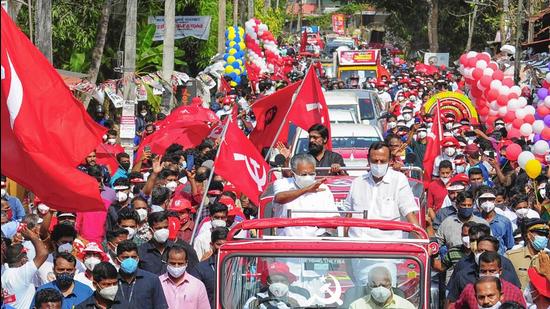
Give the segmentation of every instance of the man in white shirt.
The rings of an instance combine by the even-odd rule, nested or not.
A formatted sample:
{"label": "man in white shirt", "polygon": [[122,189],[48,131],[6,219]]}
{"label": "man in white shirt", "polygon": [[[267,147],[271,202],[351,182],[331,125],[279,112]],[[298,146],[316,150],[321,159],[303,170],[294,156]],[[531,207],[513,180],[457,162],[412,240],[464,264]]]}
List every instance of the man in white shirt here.
{"label": "man in white shirt", "polygon": [[[316,172],[315,173],[316,160],[312,155],[304,153],[296,155],[292,158],[290,163],[292,171],[294,177],[280,179],[274,182],[274,198],[273,217],[283,218],[288,217],[288,212],[290,209],[292,218],[303,217],[333,217],[338,216],[338,210],[334,202],[334,198],[328,187],[323,184],[326,178],[315,180]],[[277,234],[281,236],[290,236],[313,237],[319,236],[325,233],[325,229],[319,229],[315,227],[288,227],[283,229],[278,229]],[[306,213],[301,211],[312,211]]]}
{"label": "man in white shirt", "polygon": [[48,256],[48,252],[45,246],[36,233],[24,226],[22,226],[20,231],[24,238],[30,240],[34,246],[35,250],[35,256],[33,260],[29,261],[25,248],[20,244],[11,245],[6,251],[6,260],[8,267],[1,276],[3,300],[4,304],[8,304],[16,308],[26,309],[32,307],[32,302],[35,292],[35,288],[33,281],[38,269],[42,266]]}
{"label": "man in white shirt", "polygon": [[[405,175],[390,168],[389,169],[390,153],[390,148],[383,142],[376,142],[370,146],[368,155],[369,157],[370,172],[353,180],[347,197],[344,203],[344,208],[349,211],[367,211],[367,218],[392,221],[407,221],[415,225],[419,226],[417,214],[419,207],[416,203],[415,199],[407,179]],[[349,228],[349,236],[365,239],[396,238],[403,238],[403,233],[399,231],[381,231],[376,229],[358,228]],[[353,215],[358,217],[361,215]]]}

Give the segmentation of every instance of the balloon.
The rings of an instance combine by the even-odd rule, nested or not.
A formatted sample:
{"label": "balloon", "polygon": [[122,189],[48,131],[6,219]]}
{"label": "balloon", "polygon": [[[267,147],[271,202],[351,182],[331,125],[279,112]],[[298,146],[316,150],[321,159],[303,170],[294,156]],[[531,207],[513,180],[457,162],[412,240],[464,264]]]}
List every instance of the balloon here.
{"label": "balloon", "polygon": [[228,75],[233,72],[234,68],[231,66],[229,65],[225,67],[225,74]]}
{"label": "balloon", "polygon": [[498,105],[502,106],[506,106],[508,101],[508,97],[503,95],[499,95],[497,98],[497,101]]}
{"label": "balloon", "polygon": [[[490,87],[490,84],[492,80],[491,76],[483,75],[480,80],[480,84],[485,88]],[[484,69],[487,70],[491,70],[489,69]]]}
{"label": "balloon", "polygon": [[527,99],[524,97],[519,97],[518,100],[519,103],[519,107],[525,107],[527,104]]}
{"label": "balloon", "polygon": [[527,114],[525,110],[523,109],[517,109],[515,112],[516,117],[519,119],[523,119],[526,115]]}
{"label": "balloon", "polygon": [[549,114],[550,114],[550,110],[546,105],[540,104],[537,108],[537,113],[543,117]]}
{"label": "balloon", "polygon": [[483,76],[483,70],[479,68],[476,67],[472,72],[472,75],[473,79],[478,80]]}
{"label": "balloon", "polygon": [[231,63],[235,62],[236,58],[232,55],[229,55],[227,58],[227,63],[229,64],[233,64]]}
{"label": "balloon", "polygon": [[514,111],[518,109],[519,105],[519,103],[517,99],[511,99],[507,102],[507,106],[510,111]]}
{"label": "balloon", "polygon": [[235,33],[233,32],[229,32],[227,38],[229,39],[227,40],[233,41],[236,37]]}
{"label": "balloon", "polygon": [[524,168],[528,176],[532,179],[534,179],[540,175],[542,171],[542,167],[541,163],[537,160],[533,158],[527,162]]}
{"label": "balloon", "polygon": [[229,83],[231,87],[236,87],[238,84],[234,81],[230,81],[230,83]]}
{"label": "balloon", "polygon": [[506,147],[506,157],[508,160],[515,161],[517,160],[519,155],[522,151],[522,147],[517,144],[513,143]]}
{"label": "balloon", "polygon": [[[524,123],[522,119],[518,118],[517,118],[513,120],[512,124],[513,128],[519,129],[523,124]],[[516,115],[517,117],[517,112],[520,110],[516,111]]]}
{"label": "balloon", "polygon": [[524,122],[530,124],[532,124],[535,120],[535,116],[530,114],[527,114],[523,119]]}
{"label": "balloon", "polygon": [[544,117],[544,122],[547,127],[550,127],[550,115],[548,115]]}
{"label": "balloon", "polygon": [[535,158],[534,154],[528,151],[524,151],[520,153],[517,160],[519,165],[522,169],[525,169],[527,162],[531,160],[535,159]]}
{"label": "balloon", "polygon": [[549,141],[550,141],[550,129],[549,127],[546,127],[542,130],[541,135],[541,136],[544,140]]}
{"label": "balloon", "polygon": [[550,96],[547,96],[544,101],[544,105],[549,108],[550,108]]}
{"label": "balloon", "polygon": [[492,76],[492,77],[494,80],[498,80],[500,81],[502,80],[504,76],[502,71],[500,70],[495,70]]}
{"label": "balloon", "polygon": [[534,144],[533,149],[534,154],[539,155],[544,155],[550,150],[550,146],[549,145],[546,141],[540,140]]}
{"label": "balloon", "polygon": [[238,52],[237,51],[235,48],[231,48],[229,51],[230,56],[231,55],[233,55]]}
{"label": "balloon", "polygon": [[532,125],[533,131],[534,133],[539,134],[540,134],[545,127],[544,121],[542,120],[535,120]]}
{"label": "balloon", "polygon": [[234,73],[238,76],[242,73],[240,69],[236,68],[235,67]]}
{"label": "balloon", "polygon": [[504,117],[504,121],[507,123],[509,123],[513,121],[516,117],[515,112],[511,111],[508,111]]}
{"label": "balloon", "polygon": [[482,60],[478,60],[476,63],[476,68],[478,68],[482,70],[485,70],[483,69],[487,68],[487,62]]}
{"label": "balloon", "polygon": [[523,124],[522,124],[520,128],[520,133],[523,135],[521,136],[527,137],[531,135],[533,131],[531,124],[525,123]]}
{"label": "balloon", "polygon": [[525,106],[524,109],[527,115],[528,114],[534,115],[536,111],[534,107],[531,105],[527,105],[529,106]]}
{"label": "balloon", "polygon": [[234,61],[234,62],[230,64],[234,67],[235,71],[239,68],[240,68],[241,65],[236,61]]}
{"label": "balloon", "polygon": [[539,88],[537,92],[537,95],[540,100],[545,100],[545,99],[548,95],[548,89],[544,88]]}

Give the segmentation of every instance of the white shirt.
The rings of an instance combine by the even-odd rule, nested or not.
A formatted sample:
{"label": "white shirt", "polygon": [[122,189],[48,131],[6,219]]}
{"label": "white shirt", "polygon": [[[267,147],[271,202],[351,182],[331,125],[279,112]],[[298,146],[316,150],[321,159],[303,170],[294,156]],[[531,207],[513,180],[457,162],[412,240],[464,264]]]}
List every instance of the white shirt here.
{"label": "white shirt", "polygon": [[388,109],[392,101],[391,95],[388,92],[384,91],[382,92],[378,92],[378,95],[381,100],[383,104],[384,110]]}
{"label": "white shirt", "polygon": [[85,272],[79,272],[81,273],[76,273],[74,277],[74,280],[79,281],[79,282],[84,284],[91,288],[94,292],[95,291],[95,287],[93,285],[92,280],[87,277],[86,278]]}
{"label": "white shirt", "polygon": [[[302,195],[290,202],[283,204],[273,203],[273,218],[286,218],[290,209],[292,218],[313,217],[319,218],[330,217],[339,217],[338,209],[334,202],[334,197],[330,190],[326,185],[323,184],[318,188],[325,189],[322,191],[311,193],[306,193]],[[315,227],[289,227],[277,230],[277,235],[282,236],[316,237],[323,234],[326,230]],[[274,196],[278,193],[300,189],[295,183],[294,178],[284,178],[275,181],[273,186]],[[300,213],[299,210],[306,211],[331,211],[331,213]],[[291,211],[297,211],[295,214]]]}
{"label": "white shirt", "polygon": [[199,261],[201,261],[203,256],[208,252],[212,250],[210,245],[211,241],[211,230],[206,230],[201,233],[198,234],[194,241],[194,249],[196,252]]}
{"label": "white shirt", "polygon": [[25,264],[16,268],[7,268],[1,277],[2,287],[2,293],[6,292],[9,295],[15,295],[15,302],[9,303],[8,304],[18,309],[27,309],[31,307],[33,298],[35,293],[35,287],[33,284],[33,279],[37,272],[37,267],[32,259]]}
{"label": "white shirt", "polygon": [[[351,185],[350,190],[344,204],[344,208],[349,211],[368,211],[367,218],[394,221],[406,221],[405,216],[410,213],[419,210],[419,209],[405,174],[395,171],[390,166],[385,176],[377,184],[373,179],[370,172],[362,176],[355,178]],[[403,238],[403,233],[400,231],[383,231],[375,229],[359,228],[349,228],[349,237],[353,237],[367,239],[394,238]],[[353,214],[353,217],[363,218],[363,214]]]}

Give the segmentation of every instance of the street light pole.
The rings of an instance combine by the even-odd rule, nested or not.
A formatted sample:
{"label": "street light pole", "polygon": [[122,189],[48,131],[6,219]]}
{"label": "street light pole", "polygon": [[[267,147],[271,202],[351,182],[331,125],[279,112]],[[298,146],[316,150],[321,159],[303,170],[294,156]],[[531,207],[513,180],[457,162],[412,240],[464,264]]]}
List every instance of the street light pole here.
{"label": "street light pole", "polygon": [[132,161],[133,155],[133,140],[135,136],[135,113],[136,95],[135,72],[136,45],[137,19],[137,0],[127,0],[126,5],[126,16],[125,37],[123,75],[123,82],[124,88],[123,92],[124,98],[120,128],[120,132],[121,144]]}
{"label": "street light pole", "polygon": [[172,85],[171,80],[174,69],[174,49],[175,27],[175,0],[165,0],[165,4],[164,21],[165,29],[163,41],[163,51],[162,74],[164,84],[164,88],[168,93],[162,96],[162,111],[164,114],[168,114],[171,108],[173,96]]}

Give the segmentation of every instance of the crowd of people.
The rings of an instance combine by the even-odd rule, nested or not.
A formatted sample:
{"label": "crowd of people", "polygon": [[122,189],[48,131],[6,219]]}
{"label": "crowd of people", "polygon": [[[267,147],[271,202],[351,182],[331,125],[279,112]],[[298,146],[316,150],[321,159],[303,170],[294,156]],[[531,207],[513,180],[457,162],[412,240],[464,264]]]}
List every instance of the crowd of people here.
{"label": "crowd of people", "polygon": [[[308,129],[309,152],[291,156],[287,145],[281,142],[275,147],[292,172],[282,174],[273,184],[273,217],[286,217],[290,211],[323,209],[328,212],[309,216],[334,217],[340,212],[368,212],[368,219],[403,221],[420,226],[418,213],[426,208],[426,230],[442,247],[431,263],[444,305],[449,308],[548,308],[550,301],[550,260],[548,253],[550,206],[548,156],[545,171],[532,181],[515,161],[506,159],[506,148],[513,142],[528,150],[533,141],[523,138],[508,139],[504,120],[498,119],[492,132],[468,118],[459,119],[453,114],[427,114],[422,106],[430,96],[443,90],[466,91],[464,81],[456,71],[447,70],[431,75],[416,72],[412,66],[397,64],[388,68],[392,75],[376,79],[331,80],[320,71],[323,89],[360,88],[376,90],[384,106],[384,141],[373,143],[368,152],[369,170],[365,175],[355,178],[342,205],[337,205],[325,181],[329,177],[347,174],[342,156],[328,148],[329,128],[319,123]],[[118,167],[114,170],[97,162],[96,151],[91,152],[77,168],[95,179],[104,204],[104,210],[93,212],[63,212],[50,208],[36,196],[23,205],[18,198],[7,193],[7,179],[2,178],[2,308],[216,308],[217,252],[226,241],[229,229],[240,221],[257,218],[259,206],[212,170],[220,140],[207,137],[198,147],[173,144],[163,153],[153,153],[147,147],[133,158],[123,151],[114,154]],[[269,95],[287,85],[284,81],[274,82],[267,78],[260,81],[257,94],[242,85],[228,93],[215,93],[209,105],[196,98],[193,102],[211,109],[221,119],[236,115],[240,128],[247,134],[253,130],[256,119],[249,106],[258,98]],[[371,294],[352,300],[348,308],[415,308],[393,287],[388,268],[380,267],[370,270],[365,280]],[[436,117],[440,117],[443,134],[440,155],[433,161],[431,180],[425,187],[425,208],[417,203],[406,174],[401,172],[402,166],[411,165],[423,169],[429,133]],[[244,308],[285,308],[299,305],[300,301],[290,296],[288,265],[269,265],[268,289],[250,299]],[[156,124],[167,116],[153,113],[144,105],[136,118],[136,149],[144,138],[154,133]],[[117,123],[107,118],[101,106],[92,116],[109,130],[104,138],[104,145],[120,145]],[[311,227],[291,227],[277,230],[280,236],[314,237],[331,235],[334,231]],[[367,240],[384,237],[400,240],[403,233],[350,228],[346,236]],[[311,61],[304,58],[295,62],[292,78],[300,78]],[[316,167],[327,167],[327,171],[316,171]],[[529,104],[537,104],[530,97]]]}

